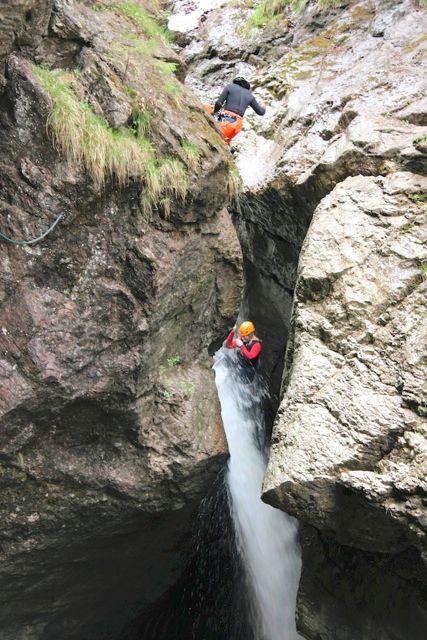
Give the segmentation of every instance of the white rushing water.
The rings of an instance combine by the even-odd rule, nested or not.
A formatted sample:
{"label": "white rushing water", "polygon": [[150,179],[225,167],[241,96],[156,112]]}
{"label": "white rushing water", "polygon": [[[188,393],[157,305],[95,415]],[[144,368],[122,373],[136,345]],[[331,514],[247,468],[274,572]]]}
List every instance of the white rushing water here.
{"label": "white rushing water", "polygon": [[295,625],[295,611],[296,597],[301,568],[300,548],[297,539],[297,521],[283,512],[262,502],[260,497],[263,477],[267,463],[263,437],[262,399],[266,392],[257,376],[253,381],[243,379],[237,368],[236,355],[223,347],[216,355],[214,367],[223,421],[230,453],[228,473],[228,485],[232,503],[231,508],[236,530],[238,546],[246,567],[254,596],[254,607],[257,612],[259,640],[295,640],[299,638]]}

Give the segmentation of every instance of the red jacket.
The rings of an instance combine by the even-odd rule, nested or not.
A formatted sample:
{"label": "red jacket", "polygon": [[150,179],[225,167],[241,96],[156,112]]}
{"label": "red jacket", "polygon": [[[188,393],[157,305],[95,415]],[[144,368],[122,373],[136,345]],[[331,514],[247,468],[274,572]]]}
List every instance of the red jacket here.
{"label": "red jacket", "polygon": [[239,348],[236,343],[236,339],[234,329],[232,329],[229,334],[225,342],[226,346],[229,348],[238,348],[240,353],[244,358],[246,360],[251,362],[251,364],[254,363],[259,356],[261,352],[262,348],[262,343],[257,339],[244,344]]}

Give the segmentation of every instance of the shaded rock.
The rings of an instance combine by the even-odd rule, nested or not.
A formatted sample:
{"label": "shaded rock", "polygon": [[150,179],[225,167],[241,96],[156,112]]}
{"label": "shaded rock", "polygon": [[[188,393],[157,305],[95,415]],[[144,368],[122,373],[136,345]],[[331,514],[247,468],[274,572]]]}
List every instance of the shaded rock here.
{"label": "shaded rock", "polygon": [[[425,573],[425,512],[427,448],[424,409],[426,390],[424,373],[426,326],[422,319],[425,306],[425,280],[421,267],[426,258],[425,237],[426,225],[424,205],[417,204],[416,194],[426,190],[426,179],[409,174],[397,173],[384,178],[349,177],[324,199],[316,211],[302,253],[295,295],[291,339],[288,345],[282,400],[273,433],[271,454],[265,480],[263,500],[284,509],[320,530],[328,545],[335,543],[367,552],[389,554],[385,576],[393,573],[394,554],[412,551],[419,560],[413,563],[417,578]],[[329,622],[316,603],[316,615],[310,614],[310,624],[302,611],[309,611],[304,594],[309,593],[312,568],[306,566],[300,613],[302,629],[308,628],[310,638]],[[386,623],[373,623],[374,615],[364,608],[363,636],[377,638]],[[417,605],[409,617],[417,616],[418,630],[426,612]],[[333,637],[348,638],[350,631],[340,630],[338,621]],[[359,580],[369,581],[369,576],[360,569]],[[389,576],[390,584],[401,577]],[[401,638],[407,637],[401,624]]]}
{"label": "shaded rock", "polygon": [[[355,637],[374,637],[384,639],[392,637],[422,639],[425,620],[424,594],[418,581],[419,577],[414,569],[420,563],[417,554],[411,549],[392,556],[363,552],[356,549],[336,544],[323,534],[307,526],[303,526],[300,531],[303,554],[303,566],[298,603],[298,625],[304,637],[343,638],[351,640]],[[375,620],[373,632],[367,629],[368,621]],[[318,606],[320,592],[322,603],[322,611],[320,616]]]}
{"label": "shaded rock", "polygon": [[17,0],[13,2],[2,2],[0,9],[1,13],[0,40],[0,62],[1,64],[17,42],[22,46],[29,45],[36,46],[40,40],[42,36],[46,35],[53,3],[53,0]]}
{"label": "shaded rock", "polygon": [[[177,580],[192,518],[200,500],[225,462],[226,451],[208,347],[222,336],[235,316],[240,297],[241,259],[238,243],[227,212],[221,209],[228,198],[228,153],[197,100],[182,86],[180,100],[160,88],[163,77],[153,75],[150,59],[141,64],[138,52],[126,57],[113,45],[131,28],[127,18],[107,10],[94,14],[90,3],[55,1],[53,14],[38,3],[37,24],[52,24],[49,33],[35,30],[33,39],[15,41],[9,36],[7,74],[0,114],[1,169],[0,174],[0,229],[14,238],[29,239],[44,231],[60,213],[64,217],[43,243],[24,247],[0,243],[0,483],[2,487],[1,516],[1,627],[3,640],[115,638],[130,618],[159,597]],[[110,174],[100,190],[82,164],[63,157],[45,130],[53,102],[39,82],[32,63],[46,61],[56,69],[69,64],[74,94],[114,128],[130,124],[134,98],[152,111],[151,143],[159,157],[180,158],[189,186],[185,201],[177,194],[171,197],[167,216],[165,206],[155,201],[150,219],[142,210],[141,199],[147,184],[133,176],[120,186]],[[189,162],[182,142],[197,143],[198,162]],[[164,55],[171,61],[177,56],[169,49]],[[152,82],[160,82],[154,97]]]}

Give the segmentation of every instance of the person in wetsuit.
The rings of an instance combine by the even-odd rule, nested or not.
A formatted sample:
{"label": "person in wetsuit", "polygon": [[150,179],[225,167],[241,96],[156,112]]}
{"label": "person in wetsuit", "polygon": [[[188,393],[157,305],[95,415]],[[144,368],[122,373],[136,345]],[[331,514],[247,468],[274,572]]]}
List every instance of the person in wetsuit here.
{"label": "person in wetsuit", "polygon": [[256,368],[258,364],[259,357],[262,349],[262,344],[258,337],[255,334],[255,327],[251,321],[245,321],[240,325],[239,330],[240,337],[236,337],[236,326],[231,330],[224,344],[229,348],[237,348],[237,353],[242,364],[249,367]]}
{"label": "person in wetsuit", "polygon": [[233,82],[225,87],[215,103],[213,111],[214,115],[222,109],[219,123],[224,139],[227,144],[240,132],[243,126],[243,116],[249,105],[258,115],[263,116],[266,111],[265,107],[259,103],[250,91],[250,84],[242,77],[236,77]]}

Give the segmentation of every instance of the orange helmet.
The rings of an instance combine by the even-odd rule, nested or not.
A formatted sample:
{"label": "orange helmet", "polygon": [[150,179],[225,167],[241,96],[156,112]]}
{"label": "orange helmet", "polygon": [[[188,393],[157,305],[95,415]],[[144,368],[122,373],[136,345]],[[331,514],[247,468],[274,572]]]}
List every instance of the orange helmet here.
{"label": "orange helmet", "polygon": [[241,337],[242,336],[248,336],[255,332],[255,328],[253,323],[250,321],[246,321],[241,324],[239,329]]}

